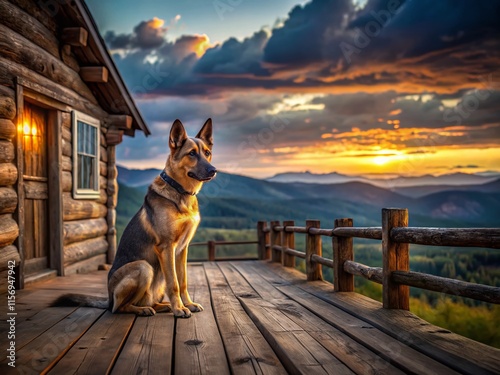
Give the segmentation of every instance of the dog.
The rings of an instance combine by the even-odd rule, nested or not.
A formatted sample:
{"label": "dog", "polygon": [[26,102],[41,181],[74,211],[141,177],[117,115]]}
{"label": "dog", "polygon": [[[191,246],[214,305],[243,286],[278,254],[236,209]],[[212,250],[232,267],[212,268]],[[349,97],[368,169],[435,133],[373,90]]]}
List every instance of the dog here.
{"label": "dog", "polygon": [[[170,154],[167,158],[164,170],[155,179],[149,188],[142,206],[129,223],[123,232],[113,264],[108,275],[108,298],[71,294],[64,295],[54,302],[52,306],[82,306],[107,308],[114,313],[134,313],[141,316],[151,316],[158,312],[173,312],[175,317],[184,318],[190,317],[191,313],[203,311],[203,306],[192,301],[188,292],[187,269],[188,246],[200,222],[198,203],[196,196],[203,184],[216,176],[217,170],[211,163],[213,142],[212,131],[212,121],[209,117],[195,138],[189,138],[180,120],[175,120],[170,130],[169,141]],[[162,301],[168,295],[169,302]]]}

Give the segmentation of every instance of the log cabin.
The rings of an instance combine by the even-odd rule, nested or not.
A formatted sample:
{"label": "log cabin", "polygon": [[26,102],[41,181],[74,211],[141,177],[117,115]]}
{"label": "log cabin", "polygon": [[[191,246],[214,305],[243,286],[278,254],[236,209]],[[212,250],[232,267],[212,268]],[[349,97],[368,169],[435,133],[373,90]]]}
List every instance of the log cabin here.
{"label": "log cabin", "polygon": [[115,149],[124,135],[133,137],[137,130],[149,135],[149,131],[107,50],[89,10],[83,1],[47,0],[0,0],[0,278],[5,292],[8,262],[15,262],[16,287],[22,289],[25,285],[41,279],[96,270],[100,264],[112,262],[116,251],[115,209],[117,202],[117,175]]}

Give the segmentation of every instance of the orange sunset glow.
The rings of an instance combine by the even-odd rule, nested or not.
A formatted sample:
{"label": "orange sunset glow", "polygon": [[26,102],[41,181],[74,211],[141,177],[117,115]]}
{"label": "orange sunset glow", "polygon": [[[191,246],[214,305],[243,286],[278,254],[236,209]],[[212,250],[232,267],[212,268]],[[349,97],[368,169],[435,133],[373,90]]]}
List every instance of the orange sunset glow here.
{"label": "orange sunset glow", "polygon": [[[375,1],[312,0],[296,6],[269,25],[261,13],[229,11],[222,15],[217,13],[211,22],[197,17],[186,7],[178,5],[172,13],[158,12],[152,17],[129,24],[128,31],[107,30],[104,37],[119,67],[156,136],[129,146],[126,140],[119,152],[120,163],[132,168],[160,167],[168,151],[164,140],[172,120],[180,117],[190,130],[209,116],[214,119],[216,145],[214,160],[223,170],[258,177],[265,177],[288,171],[335,172],[352,175],[374,174],[415,176],[428,174],[467,173],[500,173],[500,77],[496,68],[500,63],[499,31],[493,5],[487,2],[465,5],[454,13],[432,14],[436,19],[426,19],[429,9],[419,2],[401,1],[392,14]],[[464,22],[476,13],[478,23]],[[283,12],[274,3],[267,11]],[[248,31],[242,35],[230,23]],[[375,32],[365,28],[370,22]]]}

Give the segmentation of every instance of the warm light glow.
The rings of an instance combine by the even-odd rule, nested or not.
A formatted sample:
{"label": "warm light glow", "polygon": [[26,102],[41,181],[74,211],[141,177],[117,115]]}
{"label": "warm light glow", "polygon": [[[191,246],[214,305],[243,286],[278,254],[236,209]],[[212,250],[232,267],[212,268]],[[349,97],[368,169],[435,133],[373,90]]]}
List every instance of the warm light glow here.
{"label": "warm light glow", "polygon": [[37,129],[34,125],[31,130],[31,134],[34,136],[38,135],[37,134]]}
{"label": "warm light glow", "polygon": [[27,123],[25,123],[23,128],[23,132],[25,135],[29,135],[31,133],[31,129],[29,124]]}
{"label": "warm light glow", "polygon": [[389,157],[385,156],[377,156],[373,158],[373,163],[376,165],[381,166],[385,164],[389,161]]}
{"label": "warm light glow", "polygon": [[205,52],[208,49],[212,47],[209,38],[206,34],[202,34],[204,35],[198,35],[199,39],[199,41],[194,45],[193,49],[197,57],[201,57]]}
{"label": "warm light glow", "polygon": [[152,20],[148,21],[148,25],[152,28],[154,29],[158,29],[162,28],[165,22],[165,21],[156,17],[155,16]]}

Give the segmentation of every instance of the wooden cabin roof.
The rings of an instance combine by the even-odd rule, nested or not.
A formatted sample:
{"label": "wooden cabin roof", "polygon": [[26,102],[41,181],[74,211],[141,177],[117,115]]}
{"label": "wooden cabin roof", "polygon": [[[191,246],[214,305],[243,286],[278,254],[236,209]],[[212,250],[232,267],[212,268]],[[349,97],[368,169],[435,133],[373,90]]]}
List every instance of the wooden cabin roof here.
{"label": "wooden cabin roof", "polygon": [[108,72],[107,83],[99,83],[87,82],[88,86],[96,98],[103,109],[110,114],[123,115],[129,115],[132,119],[132,128],[125,131],[125,135],[134,136],[135,130],[143,131],[145,135],[151,135],[150,131],[145,122],[115,64],[108,51],[104,41],[100,34],[97,26],[87,6],[83,0],[77,0],[70,2],[58,2],[59,8],[55,16],[58,24],[65,28],[74,28],[81,27],[88,31],[88,36],[86,46],[80,46],[72,50],[80,65],[85,66],[105,67]]}

